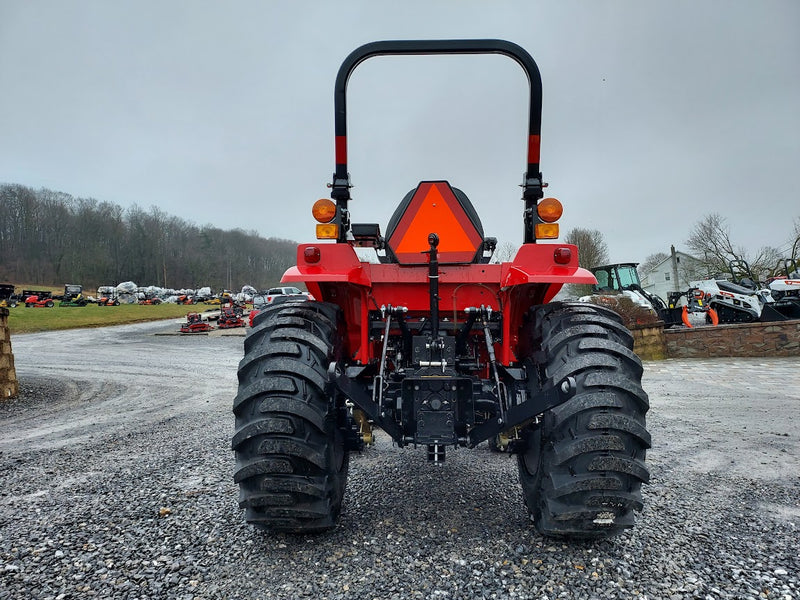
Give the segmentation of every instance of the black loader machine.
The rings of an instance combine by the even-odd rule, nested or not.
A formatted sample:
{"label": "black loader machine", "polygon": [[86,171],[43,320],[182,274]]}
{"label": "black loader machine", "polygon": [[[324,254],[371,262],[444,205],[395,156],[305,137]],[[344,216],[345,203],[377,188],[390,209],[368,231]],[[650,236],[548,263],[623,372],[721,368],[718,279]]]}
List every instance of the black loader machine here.
{"label": "black loader machine", "polygon": [[[238,370],[239,389],[234,402],[236,471],[240,505],[248,522],[269,530],[302,533],[334,528],[342,508],[350,451],[361,449],[377,427],[400,448],[423,448],[434,469],[452,448],[474,448],[501,435],[517,458],[524,500],[534,525],[545,536],[592,538],[614,535],[633,525],[635,511],[642,509],[641,485],[650,479],[644,458],[651,439],[644,425],[649,399],[641,386],[642,364],[632,351],[633,339],[615,312],[592,304],[551,302],[564,283],[596,283],[594,275],[578,266],[577,247],[557,242],[562,207],[558,199],[544,198],[539,159],[542,94],[539,70],[531,56],[518,45],[502,40],[378,41],[355,49],[342,64],[335,81],[335,166],[330,198],[314,203],[317,241],[298,246],[296,263],[281,279],[288,285],[304,284],[315,300],[293,297],[271,303],[255,317]],[[423,181],[402,198],[383,235],[378,223],[353,223],[349,206],[351,185],[347,165],[346,84],[351,73],[362,61],[378,55],[489,54],[509,56],[522,67],[530,83],[527,167],[522,186],[523,244],[511,262],[490,263],[497,239],[485,236],[478,213],[465,193],[443,180]]]}

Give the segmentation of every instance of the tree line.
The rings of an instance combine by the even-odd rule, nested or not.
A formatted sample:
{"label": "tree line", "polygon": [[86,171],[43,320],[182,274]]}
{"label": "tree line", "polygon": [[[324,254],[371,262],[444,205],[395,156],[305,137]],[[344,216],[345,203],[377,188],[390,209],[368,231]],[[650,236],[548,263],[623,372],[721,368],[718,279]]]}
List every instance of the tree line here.
{"label": "tree line", "polygon": [[224,230],[208,225],[200,226],[167,214],[156,207],[145,210],[137,206],[126,209],[110,202],[73,197],[69,194],[43,189],[36,190],[16,184],[1,184],[0,189],[0,281],[47,285],[78,283],[88,289],[127,281],[176,289],[209,286],[217,290],[238,289],[247,283],[261,290],[277,283],[285,270],[295,262],[296,243],[288,240],[261,237],[254,231]]}

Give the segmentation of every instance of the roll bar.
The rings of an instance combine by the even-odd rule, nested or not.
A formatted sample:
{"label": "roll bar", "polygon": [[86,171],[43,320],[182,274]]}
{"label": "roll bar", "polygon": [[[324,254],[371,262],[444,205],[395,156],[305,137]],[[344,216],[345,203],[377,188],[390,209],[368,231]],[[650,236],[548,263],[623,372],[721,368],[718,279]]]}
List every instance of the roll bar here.
{"label": "roll bar", "polygon": [[339,218],[343,226],[340,230],[340,241],[344,241],[345,231],[348,227],[347,206],[350,184],[347,162],[346,86],[351,73],[362,62],[371,57],[385,55],[476,54],[502,54],[515,60],[524,70],[528,78],[530,90],[527,169],[523,184],[523,197],[526,202],[526,213],[525,242],[532,241],[533,217],[536,201],[542,197],[542,182],[539,165],[542,95],[541,79],[538,67],[528,52],[518,45],[509,41],[494,39],[466,39],[462,40],[407,40],[379,41],[365,44],[350,53],[341,65],[336,78],[334,98],[335,120],[335,169],[331,195],[339,207]]}

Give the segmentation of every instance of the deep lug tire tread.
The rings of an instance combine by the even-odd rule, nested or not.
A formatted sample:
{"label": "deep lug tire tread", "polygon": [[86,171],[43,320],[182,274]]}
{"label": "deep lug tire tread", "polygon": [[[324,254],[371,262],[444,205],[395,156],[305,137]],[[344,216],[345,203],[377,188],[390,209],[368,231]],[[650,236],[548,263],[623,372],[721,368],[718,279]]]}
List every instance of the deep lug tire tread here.
{"label": "deep lug tire tread", "polygon": [[348,457],[341,428],[340,408],[326,395],[327,366],[340,358],[341,317],[336,306],[317,302],[283,302],[270,306],[259,314],[245,342],[245,354],[238,369],[239,389],[234,401],[235,427],[232,445],[237,457],[234,480],[239,486],[239,506],[245,509],[245,520],[258,527],[276,531],[303,533],[323,531],[335,527],[341,508],[348,468]]}
{"label": "deep lug tire tread", "polygon": [[578,392],[569,400],[545,413],[538,427],[527,430],[527,450],[518,456],[519,470],[525,503],[537,530],[547,536],[591,539],[613,536],[634,525],[634,512],[642,509],[641,485],[650,479],[644,460],[651,441],[645,426],[645,415],[649,406],[647,395],[641,387],[642,364],[632,351],[633,338],[616,313],[602,307],[578,303],[553,303],[531,309],[523,329],[522,352],[528,359],[529,377],[535,390],[558,383],[568,376],[575,379]]}

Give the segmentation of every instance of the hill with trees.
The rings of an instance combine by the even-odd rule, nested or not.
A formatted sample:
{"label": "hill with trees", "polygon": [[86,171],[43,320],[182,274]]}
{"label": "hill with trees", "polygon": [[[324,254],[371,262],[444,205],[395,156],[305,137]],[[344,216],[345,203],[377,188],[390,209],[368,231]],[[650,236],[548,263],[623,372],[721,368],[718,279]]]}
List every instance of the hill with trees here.
{"label": "hill with trees", "polygon": [[126,209],[109,202],[73,197],[69,194],[43,189],[35,190],[16,184],[0,184],[0,281],[23,282],[28,284],[61,285],[68,282],[81,284],[86,288],[128,281],[177,289],[209,286],[215,289],[237,289],[246,284],[262,289],[277,283],[285,270],[295,262],[296,242],[259,236],[255,231],[224,230],[208,225],[199,226],[163,212],[156,207],[145,210],[137,206]]}

